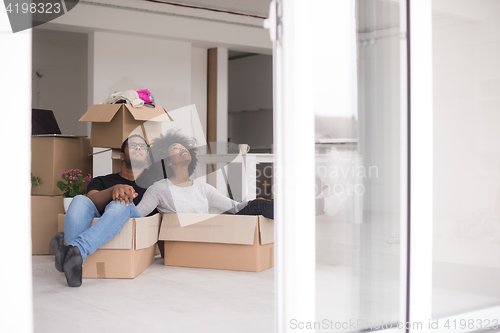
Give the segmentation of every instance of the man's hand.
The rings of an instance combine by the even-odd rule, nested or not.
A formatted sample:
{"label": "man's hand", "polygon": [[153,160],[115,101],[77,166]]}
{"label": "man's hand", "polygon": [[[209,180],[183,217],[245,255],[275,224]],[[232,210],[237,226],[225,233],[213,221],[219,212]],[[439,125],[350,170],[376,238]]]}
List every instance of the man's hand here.
{"label": "man's hand", "polygon": [[136,193],[133,187],[129,185],[117,184],[119,185],[114,185],[112,188],[112,200],[113,200],[117,203],[123,204],[124,201],[126,206],[133,203],[133,199],[138,196],[138,193]]}

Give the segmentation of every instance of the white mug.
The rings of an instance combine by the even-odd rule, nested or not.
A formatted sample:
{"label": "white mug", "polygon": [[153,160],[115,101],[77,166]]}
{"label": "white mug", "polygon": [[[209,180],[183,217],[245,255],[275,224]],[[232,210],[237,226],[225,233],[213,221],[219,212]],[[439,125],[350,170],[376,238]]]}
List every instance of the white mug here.
{"label": "white mug", "polygon": [[239,144],[238,147],[239,145],[239,150],[242,155],[246,155],[250,150],[250,146],[247,144]]}

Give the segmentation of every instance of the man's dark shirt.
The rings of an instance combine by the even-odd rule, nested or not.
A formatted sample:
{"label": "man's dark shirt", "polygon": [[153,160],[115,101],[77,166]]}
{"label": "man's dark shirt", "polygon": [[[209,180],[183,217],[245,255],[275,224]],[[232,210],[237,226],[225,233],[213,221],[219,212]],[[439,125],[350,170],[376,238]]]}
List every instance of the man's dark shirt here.
{"label": "man's dark shirt", "polygon": [[[128,185],[132,186],[138,195],[138,196],[132,200],[137,207],[144,194],[147,189],[141,187],[136,184],[136,181],[132,181],[124,178],[119,175],[119,173],[115,173],[104,176],[99,176],[91,180],[87,187],[87,193],[93,190],[101,191],[109,188],[115,185],[119,184]],[[147,176],[147,170],[137,179],[137,183],[143,184],[142,178]],[[158,212],[156,209],[147,216],[151,216]],[[104,212],[100,212],[101,214]]]}

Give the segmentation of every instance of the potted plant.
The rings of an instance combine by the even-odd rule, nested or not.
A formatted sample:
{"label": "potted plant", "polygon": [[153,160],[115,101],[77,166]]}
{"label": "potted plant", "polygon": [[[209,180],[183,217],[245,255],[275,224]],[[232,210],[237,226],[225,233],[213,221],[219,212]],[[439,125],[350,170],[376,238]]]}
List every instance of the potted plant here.
{"label": "potted plant", "polygon": [[32,186],[37,186],[39,188],[42,183],[40,177],[33,176],[32,172],[31,175],[31,182]]}
{"label": "potted plant", "polygon": [[91,175],[89,174],[84,178],[82,175],[82,171],[78,169],[72,169],[65,172],[61,175],[62,181],[57,181],[56,184],[59,189],[63,192],[62,197],[63,197],[64,205],[65,212],[66,212],[73,198],[78,195],[82,195],[86,193],[86,189],[82,189],[82,183],[91,181]]}

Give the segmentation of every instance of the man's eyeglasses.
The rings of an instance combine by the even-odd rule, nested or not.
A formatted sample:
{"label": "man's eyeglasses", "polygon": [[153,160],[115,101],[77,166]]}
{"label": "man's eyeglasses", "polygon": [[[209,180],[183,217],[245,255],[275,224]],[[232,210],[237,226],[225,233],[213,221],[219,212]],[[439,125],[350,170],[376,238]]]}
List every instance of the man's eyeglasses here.
{"label": "man's eyeglasses", "polygon": [[147,150],[148,148],[149,147],[145,144],[139,143],[128,143],[129,150],[130,149],[136,149],[138,147],[142,150]]}

